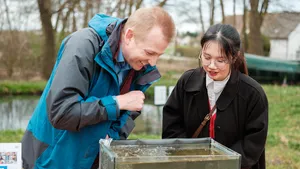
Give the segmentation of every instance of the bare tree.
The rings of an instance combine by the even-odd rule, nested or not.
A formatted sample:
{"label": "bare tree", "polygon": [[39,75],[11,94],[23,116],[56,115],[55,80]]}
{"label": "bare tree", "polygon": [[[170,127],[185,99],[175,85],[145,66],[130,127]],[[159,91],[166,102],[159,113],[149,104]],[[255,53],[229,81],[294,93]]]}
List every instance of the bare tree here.
{"label": "bare tree", "polygon": [[214,18],[215,4],[215,0],[211,0],[210,3],[210,25],[213,25],[214,23]]}
{"label": "bare tree", "polygon": [[[70,15],[73,14],[77,4],[78,4],[80,0],[73,0],[75,1],[70,1],[67,13],[66,14],[63,18],[62,23],[62,28],[59,35],[59,40],[62,40],[65,36],[66,30],[70,25],[68,24],[72,21],[69,20]],[[76,23],[76,18],[75,21]],[[74,21],[73,19],[72,22]]]}
{"label": "bare tree", "polygon": [[[21,25],[25,22],[26,18],[22,18],[23,15],[27,17],[28,11],[24,10],[26,8],[20,8],[23,2],[19,2],[19,4],[14,4],[16,8],[20,13],[14,14],[14,11],[11,12],[9,8],[11,4],[8,4],[7,0],[3,0],[3,5],[4,9],[0,8],[1,16],[1,27],[0,32],[1,36],[0,41],[0,64],[4,69],[8,77],[10,78],[16,73],[23,74],[24,70],[20,72],[21,69],[24,68],[25,63],[22,63],[28,58],[28,54],[30,49],[29,45],[28,38],[25,33],[20,30]],[[16,20],[22,19],[17,24],[13,24],[14,22],[14,17]],[[4,30],[1,29],[5,26]],[[13,15],[9,15],[12,13]]]}
{"label": "bare tree", "polygon": [[[233,0],[233,26],[236,26],[236,0]],[[250,1],[251,1],[252,0],[250,0]]]}
{"label": "bare tree", "polygon": [[137,0],[135,9],[137,10],[138,9],[141,7],[143,0]]}
{"label": "bare tree", "polygon": [[84,14],[84,18],[83,27],[86,27],[88,24],[88,20],[89,20],[91,16],[90,15],[90,10],[92,6],[92,1],[90,0],[85,0],[85,5]]}
{"label": "bare tree", "polygon": [[129,9],[128,16],[130,16],[132,12],[132,8],[134,3],[134,0],[129,0]]}
{"label": "bare tree", "polygon": [[72,18],[72,32],[75,32],[77,29],[76,19],[74,9],[73,11],[72,15],[73,13]]}
{"label": "bare tree", "polygon": [[250,8],[251,6],[250,13],[250,24],[249,22],[250,27],[250,31],[248,41],[249,44],[247,53],[248,52],[254,54],[260,55],[264,55],[263,46],[263,38],[262,40],[260,29],[263,21],[263,17],[267,11],[269,3],[269,0],[262,0],[261,6],[259,8],[259,0],[250,0]]}
{"label": "bare tree", "polygon": [[[205,32],[205,22],[203,12],[205,10],[207,3],[210,5],[210,2],[201,0],[199,0],[198,3],[198,5],[195,5],[190,3],[186,3],[186,1],[179,1],[175,4],[167,4],[170,6],[174,5],[174,8],[176,8],[176,13],[180,16],[179,19],[179,26],[180,28],[181,24],[186,24],[186,23],[190,24],[194,24],[198,26],[200,32]],[[204,2],[206,3],[203,3]]]}
{"label": "bare tree", "polygon": [[[54,30],[56,32],[58,27],[60,18],[61,16],[61,11],[63,10],[59,10],[57,13],[55,25]],[[61,0],[58,0],[58,5],[61,6]],[[64,5],[64,4],[63,3],[63,5]]]}
{"label": "bare tree", "polygon": [[[4,18],[2,17],[6,14],[3,13],[5,13],[2,9],[1,7],[0,10],[0,37],[3,32]],[[2,3],[1,5],[2,1],[0,1],[0,6],[2,6]],[[1,59],[1,55],[0,57]]]}
{"label": "bare tree", "polygon": [[40,16],[40,21],[41,19],[43,33],[45,37],[44,42],[43,52],[42,59],[42,72],[43,78],[48,79],[49,77],[54,64],[55,52],[55,42],[54,31],[52,26],[51,17],[52,15],[51,0],[37,0],[39,8]]}
{"label": "bare tree", "polygon": [[203,0],[199,0],[199,11],[200,23],[202,32],[204,33],[205,31],[203,17],[202,9],[202,5],[201,1]]}
{"label": "bare tree", "polygon": [[[243,0],[243,23],[242,34],[241,38],[243,43],[243,50],[246,51],[247,51],[248,42],[246,30],[247,28],[247,18],[248,20],[247,16],[248,12],[246,4],[246,0]],[[234,19],[235,21],[235,16]]]}
{"label": "bare tree", "polygon": [[19,39],[17,35],[19,33],[16,31],[14,32],[12,28],[10,14],[8,5],[6,0],[3,0],[5,9],[4,9],[6,17],[7,27],[8,25],[8,30],[5,34],[1,36],[2,41],[1,46],[3,46],[3,54],[1,61],[4,65],[6,68],[7,73],[8,77],[12,77],[12,74],[13,76],[15,66],[19,59],[19,54],[15,48],[13,47]]}
{"label": "bare tree", "polygon": [[129,1],[128,0],[124,0],[123,7],[124,8],[121,8],[119,16],[121,18],[125,18],[126,16],[125,17],[126,13],[127,9],[128,9]]}
{"label": "bare tree", "polygon": [[4,2],[6,17],[7,21],[9,30],[12,30],[10,19],[9,14],[9,8],[7,4],[7,1],[5,0],[3,0]]}
{"label": "bare tree", "polygon": [[180,3],[176,5],[176,9],[177,13],[181,16],[181,22],[184,23],[190,23],[197,24],[198,26],[199,22],[199,15],[193,15],[194,13],[199,12],[199,8],[192,8],[195,7],[191,5],[191,4],[183,2]]}
{"label": "bare tree", "polygon": [[[5,41],[7,42],[0,45],[3,46],[3,49],[7,48],[5,49],[7,50],[3,50],[3,54],[1,61],[4,65],[6,68],[7,74],[10,78],[11,77],[14,71],[14,66],[16,62],[16,55],[15,50],[10,49],[13,45],[14,36],[13,38],[14,33],[13,33],[10,19],[9,12],[9,8],[6,0],[4,0],[4,5],[5,9],[4,9],[6,17],[6,19],[8,27],[8,33],[5,35],[1,37],[3,43]],[[8,55],[12,55],[11,57]]]}
{"label": "bare tree", "polygon": [[124,0],[119,0],[119,1],[116,6],[115,8],[116,14],[117,12],[117,17],[120,17],[123,10],[122,10],[124,2]]}
{"label": "bare tree", "polygon": [[[91,5],[93,5],[97,8],[95,8],[97,14],[98,13],[100,12],[100,7],[103,2],[101,1],[103,0],[96,0],[96,2]],[[94,14],[93,10],[90,10],[91,13],[90,16],[94,15]],[[93,6],[90,8],[93,9]]]}
{"label": "bare tree", "polygon": [[225,21],[225,16],[224,7],[223,0],[220,0],[221,11],[222,17],[222,22],[224,25]]}
{"label": "bare tree", "polygon": [[116,16],[120,16],[120,13],[123,1],[122,0],[118,0],[118,1],[114,7],[111,7],[111,13],[108,15],[113,15],[111,14],[116,13]]}

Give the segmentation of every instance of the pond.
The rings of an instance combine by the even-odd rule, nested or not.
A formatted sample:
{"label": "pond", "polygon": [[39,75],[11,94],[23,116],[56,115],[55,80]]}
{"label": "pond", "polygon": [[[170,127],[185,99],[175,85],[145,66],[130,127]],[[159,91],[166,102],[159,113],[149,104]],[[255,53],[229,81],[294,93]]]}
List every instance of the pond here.
{"label": "pond", "polygon": [[[29,120],[38,102],[39,97],[35,96],[25,96],[19,97],[13,96],[15,97],[5,97],[0,99],[0,130],[16,130],[20,129],[25,130],[27,126]],[[141,115],[135,120],[136,126],[133,133],[137,134],[141,133],[150,134],[160,135],[161,131],[162,121],[162,107],[155,106],[152,104],[145,104],[142,111]]]}

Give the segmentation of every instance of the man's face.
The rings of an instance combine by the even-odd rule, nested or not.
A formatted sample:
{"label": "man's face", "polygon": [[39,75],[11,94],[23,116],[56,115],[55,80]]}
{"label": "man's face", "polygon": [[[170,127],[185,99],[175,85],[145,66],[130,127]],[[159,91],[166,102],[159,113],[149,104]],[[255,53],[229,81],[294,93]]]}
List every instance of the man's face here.
{"label": "man's face", "polygon": [[145,65],[149,64],[152,66],[156,65],[159,56],[163,54],[168,45],[168,42],[164,39],[164,35],[159,27],[153,27],[144,38],[141,38],[135,37],[134,30],[128,28],[125,32],[123,40],[121,43],[122,47],[122,51],[125,59],[128,64],[135,70],[141,70]]}

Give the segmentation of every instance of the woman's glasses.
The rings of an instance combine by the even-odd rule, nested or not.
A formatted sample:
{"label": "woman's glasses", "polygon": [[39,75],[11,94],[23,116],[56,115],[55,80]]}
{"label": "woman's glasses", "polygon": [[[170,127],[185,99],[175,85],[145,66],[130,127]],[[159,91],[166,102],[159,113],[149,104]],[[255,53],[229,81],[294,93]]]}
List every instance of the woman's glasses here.
{"label": "woman's glasses", "polygon": [[202,64],[202,66],[208,66],[212,64],[213,62],[215,66],[220,69],[224,68],[227,65],[225,64],[229,64],[229,60],[221,58],[219,59],[212,59],[211,57],[207,58],[208,57],[201,56],[201,55],[200,53],[198,60],[199,58],[199,67],[200,65],[200,61]]}

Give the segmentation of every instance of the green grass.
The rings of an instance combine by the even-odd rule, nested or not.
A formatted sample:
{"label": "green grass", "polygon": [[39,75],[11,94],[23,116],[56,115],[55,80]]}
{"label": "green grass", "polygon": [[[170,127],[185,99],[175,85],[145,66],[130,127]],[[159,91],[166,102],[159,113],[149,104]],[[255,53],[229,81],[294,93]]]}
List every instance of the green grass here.
{"label": "green grass", "polygon": [[132,134],[127,138],[130,139],[134,139],[132,140],[141,139],[161,139],[161,136],[159,135],[149,135],[144,133],[142,134]]}
{"label": "green grass", "polygon": [[[0,131],[0,143],[8,143],[21,142],[24,132],[23,130],[6,130],[4,131]],[[148,135],[144,133],[145,134],[132,134],[127,138],[130,139],[161,139],[161,136],[159,135]]]}
{"label": "green grass", "polygon": [[300,86],[292,86],[286,87],[265,85],[263,86],[268,97],[269,103],[269,127],[267,144],[266,148],[267,168],[273,169],[288,169],[286,168],[296,169],[300,168],[300,108]]}
{"label": "green grass", "polygon": [[28,81],[0,81],[0,95],[32,95],[41,94],[46,84],[46,81],[27,82]]}
{"label": "green grass", "polygon": [[0,131],[0,143],[21,142],[22,136],[23,138],[24,131],[22,130],[8,130],[4,131]]}

